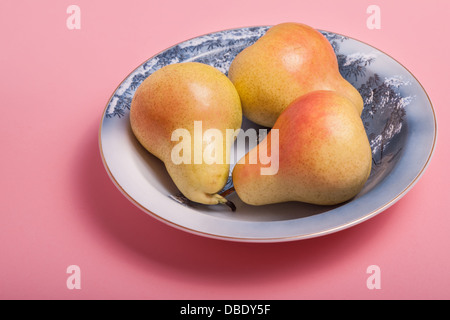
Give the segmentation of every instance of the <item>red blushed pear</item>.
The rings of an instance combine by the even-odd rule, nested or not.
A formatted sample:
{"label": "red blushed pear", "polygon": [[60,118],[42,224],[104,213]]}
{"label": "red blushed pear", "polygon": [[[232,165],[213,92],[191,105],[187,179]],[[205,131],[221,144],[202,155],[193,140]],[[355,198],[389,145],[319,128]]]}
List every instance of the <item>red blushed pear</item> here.
{"label": "red blushed pear", "polygon": [[272,27],[256,42],[239,53],[232,62],[228,75],[235,86],[241,98],[243,112],[246,117],[256,123],[271,128],[280,114],[291,102],[302,95],[312,91],[323,90],[337,91],[351,101],[358,112],[361,113],[363,108],[363,101],[358,91],[348,82],[343,78],[339,72],[336,55],[329,41],[317,30],[309,26],[298,23],[283,23]]}
{"label": "red blushed pear", "polygon": [[[222,73],[214,67],[205,64],[194,62],[172,64],[159,69],[146,78],[136,91],[130,107],[130,122],[133,133],[144,148],[164,162],[166,168],[170,176],[183,195],[192,201],[204,204],[230,203],[218,193],[225,185],[229,176],[229,161],[225,158],[234,141],[226,138],[228,129],[236,130],[241,127],[242,113],[239,96],[230,80]],[[219,155],[217,159],[206,161],[204,155],[210,149],[212,154]],[[216,133],[215,139],[205,137],[207,132]]]}
{"label": "red blushed pear", "polygon": [[[235,190],[242,201],[252,205],[260,205],[292,201],[297,201],[321,205],[332,205],[342,203],[352,198],[360,192],[370,175],[372,160],[372,154],[369,142],[359,113],[348,98],[334,91],[316,91],[304,95],[294,101],[282,112],[271,131],[264,140],[241,159],[233,170],[233,178]],[[279,168],[272,173],[261,171],[266,166],[259,161],[255,164],[248,162],[252,157],[256,157],[255,153],[277,155],[279,162]],[[276,129],[280,137],[275,149],[271,136]]]}

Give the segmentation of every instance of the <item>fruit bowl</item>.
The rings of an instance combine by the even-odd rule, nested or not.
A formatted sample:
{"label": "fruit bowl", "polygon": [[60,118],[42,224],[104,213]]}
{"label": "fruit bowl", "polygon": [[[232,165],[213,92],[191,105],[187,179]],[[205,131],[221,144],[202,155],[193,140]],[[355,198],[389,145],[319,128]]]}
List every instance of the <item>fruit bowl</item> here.
{"label": "fruit bowl", "polygon": [[[211,65],[226,74],[233,59],[238,53],[264,35],[270,26],[258,26],[221,31],[194,38],[175,45],[143,62],[121,82],[110,98],[103,113],[99,133],[99,146],[105,168],[113,182],[127,198],[146,213],[174,227],[203,236],[234,241],[259,242],[274,242],[298,240],[320,236],[345,229],[369,219],[391,206],[409,191],[422,175],[429,162],[435,147],[437,124],[432,104],[424,89],[414,76],[398,62],[378,49],[357,40],[331,32],[321,31],[333,46],[338,60],[341,75],[357,88],[364,100],[364,109],[361,116],[371,145],[373,161],[371,174],[364,188],[355,198],[342,204],[333,206],[319,206],[296,202],[291,202],[260,206],[251,206],[244,203],[234,194],[227,196],[237,207],[234,213],[225,206],[206,206],[185,201],[168,175],[163,163],[144,149],[134,137],[129,122],[129,109],[134,92],[146,77],[163,66],[179,62],[195,61]],[[235,162],[249,149],[235,146],[231,153],[231,171]],[[261,127],[244,118],[242,129]],[[232,186],[231,177],[224,190]]]}

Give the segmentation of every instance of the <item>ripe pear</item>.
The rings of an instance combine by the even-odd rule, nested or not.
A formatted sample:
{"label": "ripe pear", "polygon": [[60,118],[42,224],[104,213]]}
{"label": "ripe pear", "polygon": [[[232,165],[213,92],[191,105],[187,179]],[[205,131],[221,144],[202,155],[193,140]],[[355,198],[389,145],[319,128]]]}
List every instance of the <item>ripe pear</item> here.
{"label": "ripe pear", "polygon": [[258,124],[271,128],[280,114],[291,102],[302,95],[312,91],[323,90],[330,90],[337,91],[351,100],[357,110],[361,113],[363,108],[363,101],[358,91],[342,77],[339,71],[336,55],[329,41],[317,30],[304,24],[296,23],[282,23],[272,27],[260,38],[256,42],[239,53],[233,60],[229,69],[228,75],[235,86],[241,98],[243,113],[247,118]]}
{"label": "ripe pear", "polygon": [[[370,175],[372,160],[371,148],[359,114],[350,100],[342,95],[332,91],[316,91],[304,95],[292,102],[281,114],[266,138],[256,147],[239,160],[233,171],[233,178],[235,190],[242,201],[253,206],[291,201],[297,201],[321,205],[334,205],[347,201],[359,193]],[[263,175],[261,160],[254,164],[249,161],[252,157],[257,158],[262,154],[270,154],[272,158],[278,157],[278,167]],[[270,139],[276,129],[279,140]]]}
{"label": "ripe pear", "polygon": [[[242,119],[242,112],[239,95],[231,82],[224,74],[214,67],[202,63],[190,62],[169,64],[156,71],[144,80],[135,92],[130,109],[130,120],[132,131],[143,147],[163,162],[170,176],[181,193],[191,201],[204,204],[215,204],[224,203],[229,204],[226,199],[217,194],[225,185],[229,176],[229,162],[227,158],[234,139],[227,139],[214,136],[207,138],[202,134],[210,129],[226,138],[226,129],[236,130],[240,128]],[[213,155],[219,155],[213,161],[204,159],[205,150],[210,150]]]}

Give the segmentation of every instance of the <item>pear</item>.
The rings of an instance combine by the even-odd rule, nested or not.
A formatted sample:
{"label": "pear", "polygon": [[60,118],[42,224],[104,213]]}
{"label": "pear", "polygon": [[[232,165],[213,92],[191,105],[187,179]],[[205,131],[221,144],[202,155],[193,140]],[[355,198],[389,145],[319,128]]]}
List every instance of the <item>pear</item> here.
{"label": "pear", "polygon": [[[251,205],[260,205],[292,201],[297,201],[321,205],[335,205],[349,200],[359,193],[370,175],[372,160],[371,148],[359,114],[350,100],[341,94],[331,91],[315,91],[304,95],[292,102],[280,115],[274,126],[264,140],[239,160],[233,170],[233,181],[236,192],[242,201]],[[259,159],[260,154],[270,154],[272,158],[278,158],[278,166],[264,173],[264,166]],[[276,132],[279,139],[271,139]],[[251,164],[251,158],[259,160]]]}
{"label": "pear", "polygon": [[229,69],[228,75],[235,86],[241,98],[243,113],[247,118],[258,124],[271,128],[280,114],[291,102],[302,95],[312,91],[321,90],[332,90],[340,93],[352,101],[356,108],[361,114],[363,107],[363,101],[358,91],[348,82],[343,78],[339,72],[336,55],[329,41],[317,30],[304,24],[296,23],[282,23],[272,27],[260,38],[256,42],[239,53],[233,60]]}
{"label": "pear", "polygon": [[[231,82],[224,74],[214,67],[202,63],[192,62],[170,64],[159,69],[146,78],[138,88],[133,97],[130,109],[130,122],[133,133],[144,148],[163,162],[171,178],[182,194],[191,201],[203,204],[215,204],[224,203],[229,204],[226,199],[217,194],[225,185],[229,176],[229,150],[233,143],[233,139],[225,139],[228,130],[236,130],[240,128],[242,119],[242,112],[239,95]],[[207,132],[215,133],[208,136]],[[212,155],[206,159],[206,154]]]}

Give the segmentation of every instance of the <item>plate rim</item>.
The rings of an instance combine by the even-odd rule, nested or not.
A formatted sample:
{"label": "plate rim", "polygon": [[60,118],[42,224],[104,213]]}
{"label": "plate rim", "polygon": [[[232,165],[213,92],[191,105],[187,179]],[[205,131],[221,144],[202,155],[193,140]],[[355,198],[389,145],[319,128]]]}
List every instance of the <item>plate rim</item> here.
{"label": "plate rim", "polygon": [[376,50],[391,59],[409,73],[410,76],[415,80],[422,90],[428,100],[433,120],[433,140],[426,161],[414,179],[400,192],[393,198],[382,206],[352,221],[327,229],[311,233],[291,236],[269,237],[245,237],[220,235],[190,228],[171,221],[161,216],[145,207],[136,200],[127,192],[123,188],[113,175],[108,165],[103,152],[102,141],[102,130],[108,107],[116,92],[125,81],[137,70],[148,61],[168,50],[181,44],[198,38],[223,32],[229,32],[236,30],[255,28],[269,28],[274,25],[253,25],[224,29],[205,33],[176,43],[154,54],[142,62],[124,77],[112,92],[101,115],[100,124],[98,131],[98,145],[103,165],[109,177],[118,189],[130,202],[150,216],[170,226],[183,231],[199,236],[222,240],[237,242],[267,243],[297,241],[323,236],[347,229],[366,221],[384,211],[401,199],[418,181],[423,175],[428,166],[435,151],[438,133],[438,126],[436,114],[433,104],[429,95],[422,84],[412,72],[403,64],[386,52],[364,41],[339,33],[322,29],[315,28],[316,30],[341,36],[363,44]]}

